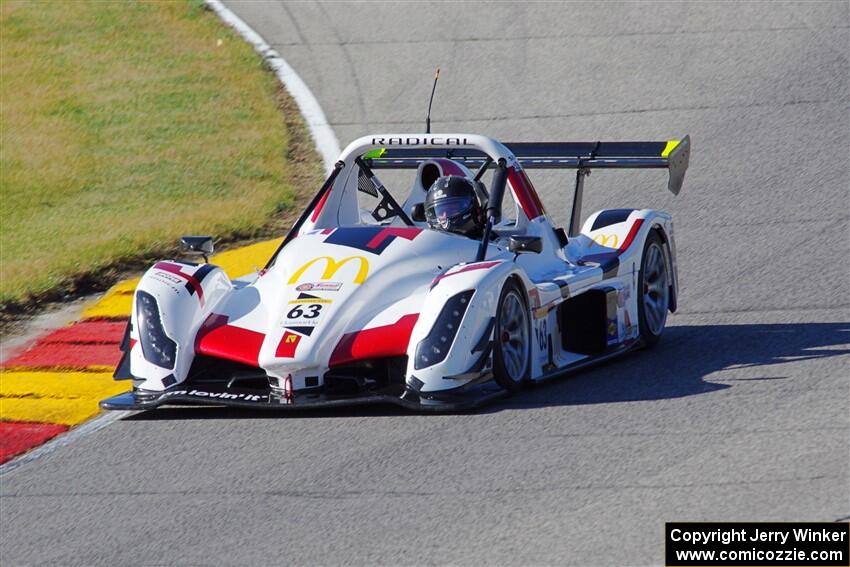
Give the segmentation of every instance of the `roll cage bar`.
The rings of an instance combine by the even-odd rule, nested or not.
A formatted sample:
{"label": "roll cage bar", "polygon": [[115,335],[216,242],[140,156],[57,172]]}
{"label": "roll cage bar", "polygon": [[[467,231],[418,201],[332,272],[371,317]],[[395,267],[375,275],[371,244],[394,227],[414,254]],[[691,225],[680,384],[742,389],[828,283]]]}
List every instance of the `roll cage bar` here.
{"label": "roll cage bar", "polygon": [[[272,265],[280,252],[297,234],[308,217],[327,196],[340,172],[347,166],[358,165],[373,181],[384,199],[399,209],[398,205],[375,176],[373,170],[388,169],[416,169],[425,159],[448,158],[464,164],[470,169],[477,168],[476,178],[480,178],[491,165],[496,164],[486,212],[487,219],[476,261],[484,259],[492,227],[501,217],[501,205],[506,185],[509,178],[523,208],[530,219],[544,213],[539,198],[521,169],[576,169],[572,209],[568,234],[573,237],[578,234],[585,177],[594,169],[647,168],[669,169],[668,188],[675,195],[679,194],[689,162],[690,138],[686,136],[680,140],[637,142],[538,142],[501,143],[485,136],[468,134],[389,134],[362,137],[348,144],[328,177],[267,264],[267,268]],[[409,224],[410,220],[402,210],[401,218]]]}

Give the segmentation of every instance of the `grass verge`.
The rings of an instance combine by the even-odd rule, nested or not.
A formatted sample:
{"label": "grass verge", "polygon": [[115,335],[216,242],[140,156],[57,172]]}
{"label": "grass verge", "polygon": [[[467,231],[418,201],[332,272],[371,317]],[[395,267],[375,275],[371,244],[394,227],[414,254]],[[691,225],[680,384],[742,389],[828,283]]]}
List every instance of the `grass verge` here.
{"label": "grass verge", "polygon": [[219,242],[266,236],[288,226],[289,212],[299,195],[313,190],[320,181],[320,162],[294,104],[250,47],[197,2],[120,3],[116,2],[59,2],[43,3],[6,1],[0,4],[1,53],[0,68],[0,307],[3,320],[65,295],[104,289],[124,270],[141,267],[152,258],[173,252],[180,234],[213,233]]}

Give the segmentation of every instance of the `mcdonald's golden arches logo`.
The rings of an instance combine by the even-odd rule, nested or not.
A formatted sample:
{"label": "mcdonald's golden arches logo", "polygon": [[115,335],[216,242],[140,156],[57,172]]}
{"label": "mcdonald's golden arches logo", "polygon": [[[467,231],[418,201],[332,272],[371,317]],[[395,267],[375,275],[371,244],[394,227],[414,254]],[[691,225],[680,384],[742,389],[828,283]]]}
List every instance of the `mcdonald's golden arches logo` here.
{"label": "mcdonald's golden arches logo", "polygon": [[[604,247],[617,248],[619,242],[619,238],[617,234],[599,234],[593,237],[593,242],[599,244]],[[609,247],[609,241],[612,244]]]}
{"label": "mcdonald's golden arches logo", "polygon": [[338,261],[330,256],[324,256],[312,259],[300,267],[292,276],[289,280],[288,284],[293,284],[297,283],[304,273],[314,264],[321,261],[325,261],[325,268],[320,278],[323,280],[328,280],[334,276],[346,263],[354,261],[359,261],[359,268],[355,277],[353,283],[358,284],[362,284],[368,276],[369,266],[368,260],[362,256],[350,256]]}

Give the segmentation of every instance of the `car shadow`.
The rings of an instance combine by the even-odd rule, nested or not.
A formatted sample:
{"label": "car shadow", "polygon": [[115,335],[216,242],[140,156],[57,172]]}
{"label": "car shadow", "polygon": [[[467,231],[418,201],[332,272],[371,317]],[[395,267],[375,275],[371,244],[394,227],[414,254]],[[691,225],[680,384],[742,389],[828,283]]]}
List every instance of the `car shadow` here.
{"label": "car shadow", "polygon": [[[506,401],[501,409],[641,401],[667,399],[704,394],[728,388],[741,381],[771,381],[787,379],[782,373],[780,364],[850,354],[850,323],[796,323],[790,324],[697,325],[676,326],[666,329],[662,341],[652,350],[636,351],[627,356],[593,368],[573,374],[570,378],[552,381]],[[722,370],[764,367],[744,377],[725,378],[722,383],[706,381],[705,377]]]}
{"label": "car shadow", "polygon": [[[514,409],[529,409],[545,407],[657,400],[699,395],[730,388],[738,381],[768,381],[783,380],[781,364],[850,354],[850,323],[791,323],[787,324],[691,325],[669,327],[659,345],[651,350],[637,351],[618,359],[540,384],[506,399],[473,411],[479,413],[491,413]],[[124,420],[229,419],[298,417],[330,418],[411,415],[411,411],[393,405],[374,405],[321,409],[307,409],[287,412],[218,407],[166,407],[127,416]],[[724,379],[723,383],[705,381],[706,377],[721,370],[764,367],[763,371],[750,372],[750,376]]]}

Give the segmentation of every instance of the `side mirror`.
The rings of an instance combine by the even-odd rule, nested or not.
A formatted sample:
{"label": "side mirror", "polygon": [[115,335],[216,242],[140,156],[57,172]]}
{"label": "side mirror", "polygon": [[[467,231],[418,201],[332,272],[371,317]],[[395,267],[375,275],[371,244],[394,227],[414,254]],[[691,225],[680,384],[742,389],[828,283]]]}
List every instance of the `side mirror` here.
{"label": "side mirror", "polygon": [[411,217],[413,221],[420,222],[425,222],[426,220],[425,214],[424,203],[418,203],[413,206],[411,213]]}
{"label": "side mirror", "polygon": [[518,236],[510,236],[508,248],[512,252],[516,254],[532,252],[539,254],[542,250],[542,238],[535,236]]}
{"label": "side mirror", "polygon": [[205,262],[208,261],[208,256],[212,254],[214,250],[214,246],[213,237],[209,236],[182,236],[180,242],[182,250],[186,253],[192,255],[203,255]]}

